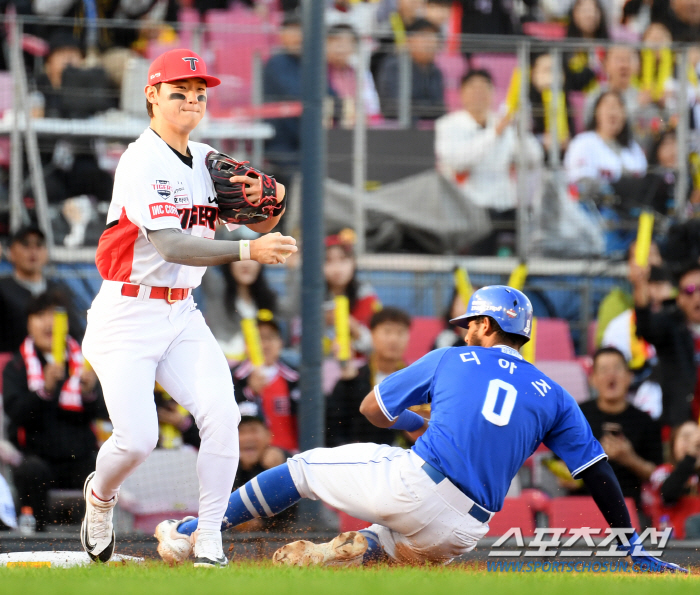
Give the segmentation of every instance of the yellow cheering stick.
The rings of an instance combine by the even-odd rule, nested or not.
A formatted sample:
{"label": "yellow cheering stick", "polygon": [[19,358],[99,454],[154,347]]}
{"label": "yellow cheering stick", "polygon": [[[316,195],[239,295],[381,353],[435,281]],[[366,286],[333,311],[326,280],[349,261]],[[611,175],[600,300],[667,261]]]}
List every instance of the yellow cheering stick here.
{"label": "yellow cheering stick", "polygon": [[638,266],[645,267],[648,265],[649,255],[651,246],[654,222],[654,215],[650,212],[645,211],[640,214],[638,224],[638,228],[635,249],[635,261]]}
{"label": "yellow cheering stick", "polygon": [[509,278],[508,282],[508,286],[521,291],[524,287],[528,274],[528,267],[526,263],[523,262],[514,268]]}
{"label": "yellow cheering stick", "polygon": [[505,102],[508,114],[512,115],[518,110],[520,102],[520,90],[522,82],[522,70],[517,66],[513,71],[508,88]]}
{"label": "yellow cheering stick", "polygon": [[350,316],[350,310],[349,299],[343,295],[334,297],[335,307],[334,312],[336,343],[338,347],[338,351],[336,356],[339,361],[344,362],[350,360],[351,356]]}
{"label": "yellow cheering stick", "polygon": [[473,288],[469,278],[468,273],[465,268],[457,267],[454,272],[454,280],[456,289],[459,296],[465,307],[467,306],[473,293]]}
{"label": "yellow cheering stick", "polygon": [[54,363],[61,365],[65,363],[66,355],[66,343],[68,332],[68,319],[67,312],[62,309],[56,309],[54,314],[52,334],[52,354]]}
{"label": "yellow cheering stick", "polygon": [[245,318],[241,320],[241,326],[249,359],[255,368],[264,364],[264,358],[262,350],[259,330],[257,324],[257,320],[253,318]]}

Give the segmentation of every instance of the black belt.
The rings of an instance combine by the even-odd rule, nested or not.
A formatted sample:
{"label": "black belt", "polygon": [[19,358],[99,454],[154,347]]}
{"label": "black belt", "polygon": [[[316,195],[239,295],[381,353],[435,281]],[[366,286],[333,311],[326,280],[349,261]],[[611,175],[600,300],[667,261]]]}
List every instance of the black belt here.
{"label": "black belt", "polygon": [[[480,522],[485,523],[489,521],[491,517],[491,513],[477,504],[475,502],[467,513]],[[448,478],[441,472],[426,462],[422,466],[422,468],[431,479],[437,484]]]}

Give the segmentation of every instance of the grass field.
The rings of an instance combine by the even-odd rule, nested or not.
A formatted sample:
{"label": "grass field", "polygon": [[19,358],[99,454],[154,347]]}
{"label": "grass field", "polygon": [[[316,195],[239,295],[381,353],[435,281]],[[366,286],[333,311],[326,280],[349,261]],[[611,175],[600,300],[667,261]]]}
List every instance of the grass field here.
{"label": "grass field", "polygon": [[145,564],[116,567],[92,567],[64,569],[38,568],[0,568],[0,594],[32,595],[38,593],[52,595],[166,595],[180,594],[197,595],[269,594],[276,595],[310,595],[320,593],[331,595],[424,595],[428,593],[471,595],[475,594],[494,595],[605,595],[609,593],[616,595],[673,595],[683,593],[697,593],[700,585],[697,572],[690,576],[561,574],[536,573],[532,574],[487,573],[483,566],[452,566],[445,568],[397,568],[377,567],[369,569],[320,569],[278,568],[266,563],[241,562],[232,564],[225,570],[200,570],[190,567],[170,568],[160,563],[149,562]]}

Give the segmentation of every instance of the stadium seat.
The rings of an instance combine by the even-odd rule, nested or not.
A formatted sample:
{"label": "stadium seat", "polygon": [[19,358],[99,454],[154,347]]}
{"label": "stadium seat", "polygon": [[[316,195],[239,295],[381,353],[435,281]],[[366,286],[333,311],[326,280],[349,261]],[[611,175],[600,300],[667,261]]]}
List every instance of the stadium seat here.
{"label": "stadium seat", "polygon": [[[588,527],[605,529],[609,527],[592,498],[588,496],[570,496],[551,499],[548,511],[549,519],[549,527],[562,528],[571,528]],[[625,498],[633,527],[639,532],[640,524],[637,509],[633,499]]]}
{"label": "stadium seat", "polygon": [[543,361],[537,360],[536,365],[543,373],[559,384],[573,396],[577,403],[581,403],[587,401],[590,397],[588,384],[586,374],[582,366],[577,360],[571,361]]}
{"label": "stadium seat", "polygon": [[535,361],[537,365],[540,361],[573,361],[575,357],[573,342],[567,321],[562,319],[550,318],[543,318],[537,317]]}
{"label": "stadium seat", "polygon": [[409,342],[404,357],[406,363],[410,364],[429,352],[436,338],[443,328],[443,321],[434,317],[413,317],[410,332]]}
{"label": "stadium seat", "polygon": [[541,22],[534,21],[523,23],[523,33],[529,36],[547,40],[552,40],[561,39],[566,37],[566,28],[563,24],[554,22]]}
{"label": "stadium seat", "polygon": [[353,531],[357,531],[369,527],[372,523],[358,519],[340,511],[336,511],[338,515],[339,525],[339,530],[342,534],[342,532]]}
{"label": "stadium seat", "polygon": [[598,320],[592,320],[589,324],[587,330],[587,353],[590,357],[594,354],[597,348],[596,339]]}
{"label": "stadium seat", "polygon": [[467,63],[463,54],[459,53],[452,53],[447,51],[443,51],[436,57],[435,62],[442,73],[444,82],[444,95],[446,105],[449,111],[461,109],[461,103],[459,91],[461,80],[467,69]]}
{"label": "stadium seat", "polygon": [[535,523],[534,514],[536,511],[531,508],[528,498],[520,496],[516,498],[506,498],[502,509],[494,515],[489,524],[489,531],[487,535],[495,537],[503,535],[510,529],[514,527],[519,527],[523,536],[534,536]]}

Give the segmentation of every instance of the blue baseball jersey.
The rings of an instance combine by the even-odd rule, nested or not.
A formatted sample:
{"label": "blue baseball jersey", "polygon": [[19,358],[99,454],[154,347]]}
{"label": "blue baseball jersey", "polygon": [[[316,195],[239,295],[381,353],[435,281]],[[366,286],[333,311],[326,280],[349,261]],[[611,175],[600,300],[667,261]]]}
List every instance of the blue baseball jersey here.
{"label": "blue baseball jersey", "polygon": [[440,471],[475,502],[493,513],[500,510],[512,479],[529,456],[543,443],[564,461],[574,477],[592,464],[607,457],[573,397],[560,386],[522,358],[516,350],[503,346],[489,348],[464,346],[444,348],[433,351],[408,367],[389,376],[374,389],[378,403],[385,415],[392,420],[410,406],[431,403],[431,416],[429,428],[412,448],[421,458]]}

